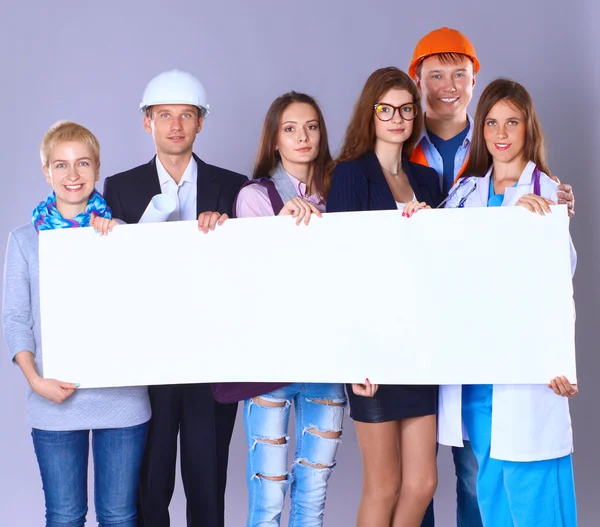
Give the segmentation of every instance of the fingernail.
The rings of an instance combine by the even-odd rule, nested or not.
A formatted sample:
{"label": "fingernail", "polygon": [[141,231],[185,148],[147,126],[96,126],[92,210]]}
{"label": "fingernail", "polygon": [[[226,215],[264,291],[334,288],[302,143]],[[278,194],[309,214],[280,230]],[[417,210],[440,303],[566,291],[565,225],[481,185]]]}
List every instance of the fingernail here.
{"label": "fingernail", "polygon": [[370,382],[368,378],[366,378],[366,382],[369,383]]}
{"label": "fingernail", "polygon": [[407,215],[403,212],[402,215],[403,216]]}
{"label": "fingernail", "polygon": [[77,387],[80,387],[80,383],[75,383],[76,388]]}

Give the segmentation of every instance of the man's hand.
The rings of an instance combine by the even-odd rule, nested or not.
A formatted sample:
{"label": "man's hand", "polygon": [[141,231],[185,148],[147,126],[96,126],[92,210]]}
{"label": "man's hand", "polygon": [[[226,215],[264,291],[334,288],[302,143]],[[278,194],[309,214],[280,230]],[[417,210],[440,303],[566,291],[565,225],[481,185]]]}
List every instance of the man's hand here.
{"label": "man's hand", "polygon": [[206,234],[209,230],[214,231],[216,225],[221,226],[228,218],[228,214],[222,214],[215,212],[208,211],[201,213],[198,217],[198,230],[199,230]]}
{"label": "man's hand", "polygon": [[574,194],[570,185],[566,184],[561,184],[559,178],[556,176],[551,176],[552,180],[559,184],[558,189],[558,204],[567,204],[569,217],[573,217],[575,213],[574,209],[575,203],[575,199]]}

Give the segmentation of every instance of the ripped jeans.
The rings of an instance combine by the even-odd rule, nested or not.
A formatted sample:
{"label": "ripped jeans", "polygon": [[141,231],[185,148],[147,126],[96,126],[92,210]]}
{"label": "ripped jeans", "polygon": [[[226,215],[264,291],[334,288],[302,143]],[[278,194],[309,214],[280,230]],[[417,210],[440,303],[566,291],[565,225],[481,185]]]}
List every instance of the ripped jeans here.
{"label": "ripped jeans", "polygon": [[[343,384],[295,383],[256,398],[244,401],[244,419],[248,448],[247,481],[249,493],[249,506],[247,527],[279,526],[286,493],[289,486],[291,503],[289,527],[321,527],[323,523],[325,500],[328,481],[335,465],[335,458],[340,439],[346,398]],[[289,438],[287,434],[291,403],[295,404],[296,448],[291,474],[288,470],[288,452]]]}

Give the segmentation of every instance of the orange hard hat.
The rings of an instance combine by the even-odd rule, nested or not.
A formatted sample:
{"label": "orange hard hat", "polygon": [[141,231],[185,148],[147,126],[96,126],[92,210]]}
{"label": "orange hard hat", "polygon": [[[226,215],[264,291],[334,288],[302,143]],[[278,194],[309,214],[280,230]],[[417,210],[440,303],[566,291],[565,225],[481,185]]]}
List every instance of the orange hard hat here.
{"label": "orange hard hat", "polygon": [[457,30],[446,27],[442,27],[431,32],[424,36],[416,45],[411,63],[409,67],[409,74],[415,80],[417,76],[416,71],[420,62],[429,56],[444,53],[454,53],[466,55],[473,61],[475,74],[479,71],[480,64],[476,56],[475,50],[472,44],[466,36]]}

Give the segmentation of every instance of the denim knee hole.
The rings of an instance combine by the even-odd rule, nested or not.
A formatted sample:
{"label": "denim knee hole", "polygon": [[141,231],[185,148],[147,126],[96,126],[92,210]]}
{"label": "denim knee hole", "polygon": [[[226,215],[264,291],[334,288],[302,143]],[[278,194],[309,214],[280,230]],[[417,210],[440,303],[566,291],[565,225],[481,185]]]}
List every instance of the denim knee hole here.
{"label": "denim knee hole", "polygon": [[[336,454],[340,443],[342,442],[341,437],[341,430],[324,431],[320,430],[310,425],[303,430],[303,451],[306,457],[299,458],[295,462],[306,466],[310,466],[316,469],[332,469],[335,465]],[[332,438],[325,437],[320,434],[331,432],[340,434],[338,437]]]}
{"label": "denim knee hole", "polygon": [[[290,438],[288,436],[281,438],[269,438],[255,437],[249,454],[255,458],[254,471],[251,479],[257,479],[271,481],[285,481],[288,479],[287,460],[287,452]],[[272,455],[276,453],[272,450],[279,450],[278,455]],[[274,480],[269,478],[279,478]]]}
{"label": "denim knee hole", "polygon": [[320,415],[312,415],[312,418],[317,419],[321,423],[309,426],[309,428],[314,428],[321,431],[330,432],[341,432],[342,428],[344,414],[345,400],[329,399],[316,399],[306,398],[306,401],[312,404],[327,408],[327,413]]}
{"label": "denim knee hole", "polygon": [[[258,396],[250,399],[250,406],[255,405],[259,406],[263,408],[285,409],[291,405],[291,401],[284,399],[273,398],[265,396]],[[272,403],[270,404],[260,404],[263,403]]]}
{"label": "denim knee hole", "polygon": [[315,404],[326,405],[324,406],[344,407],[346,404],[346,399],[330,399],[306,398],[307,401]]}

